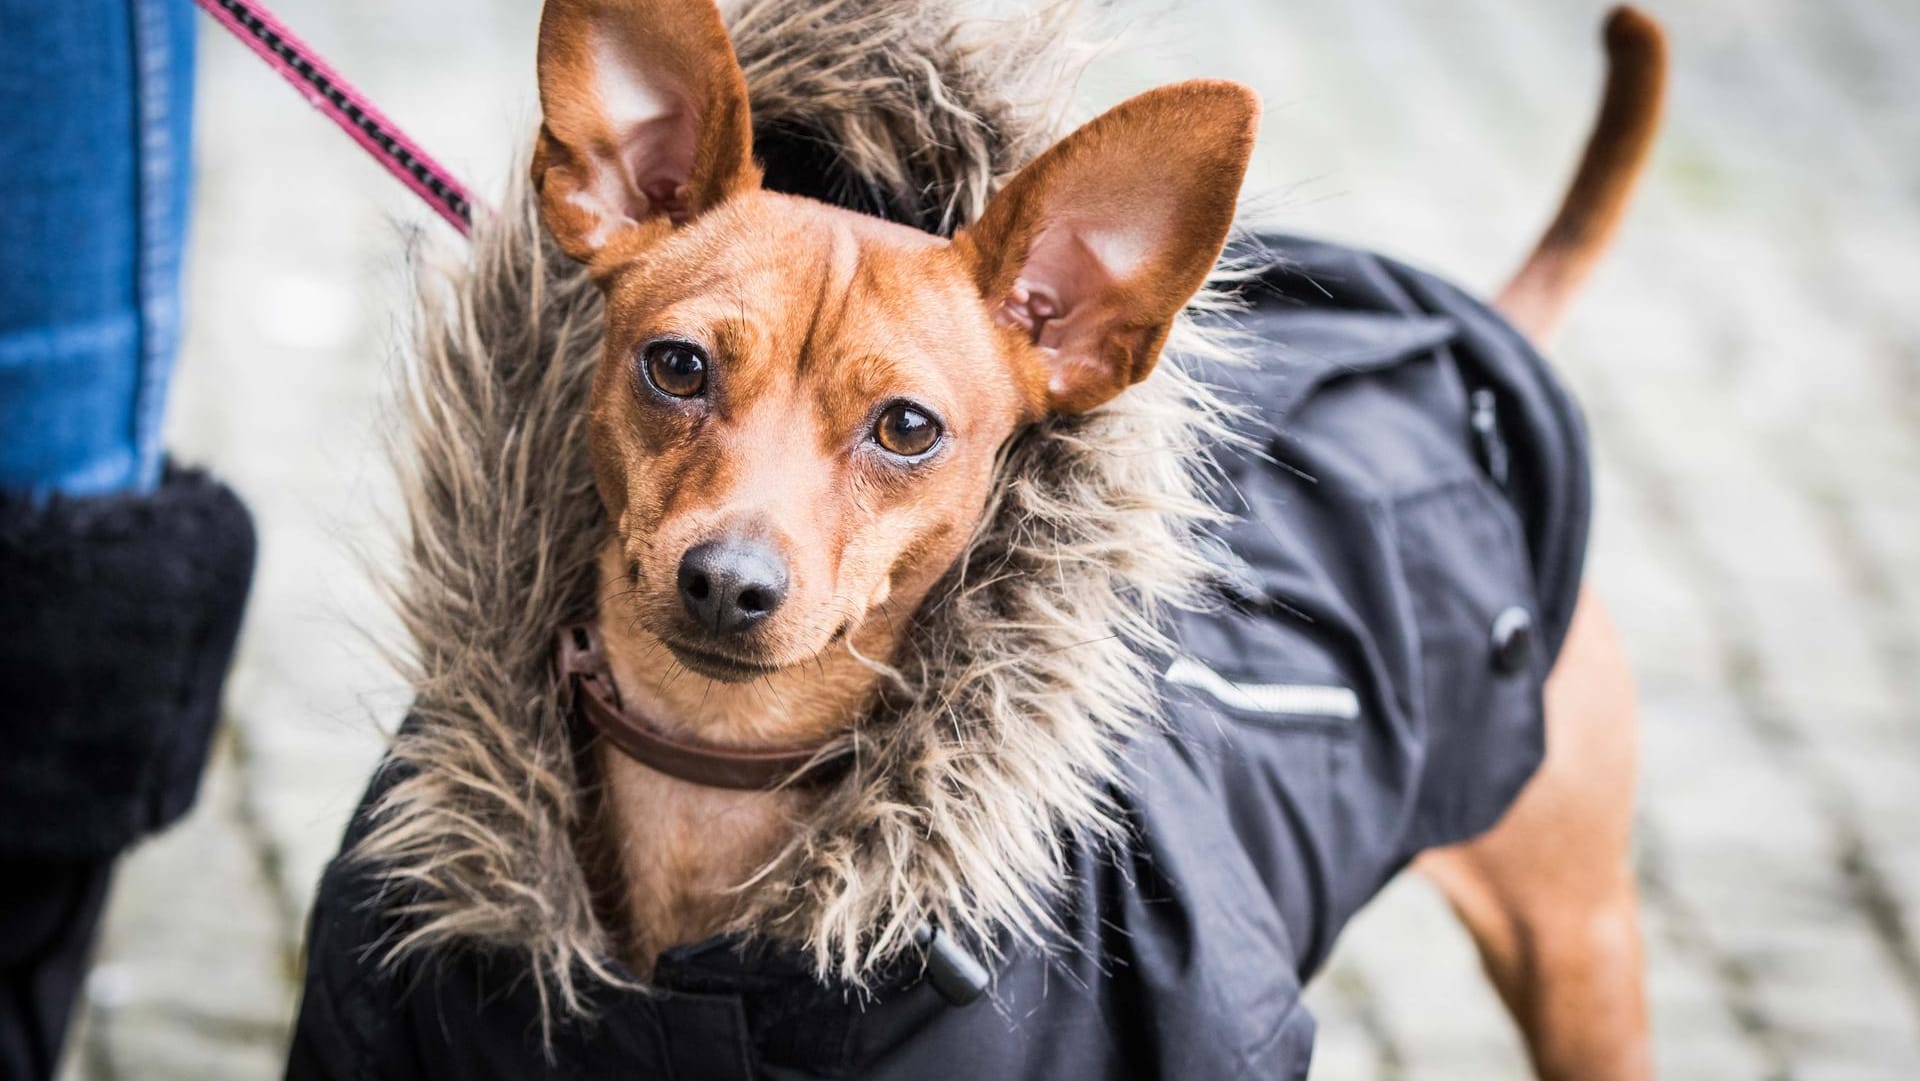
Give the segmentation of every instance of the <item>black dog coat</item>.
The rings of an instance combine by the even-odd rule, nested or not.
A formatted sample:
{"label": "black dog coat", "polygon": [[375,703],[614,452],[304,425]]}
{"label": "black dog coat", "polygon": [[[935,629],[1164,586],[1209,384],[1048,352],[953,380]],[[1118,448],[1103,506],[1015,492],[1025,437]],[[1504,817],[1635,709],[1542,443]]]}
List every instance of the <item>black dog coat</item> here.
{"label": "black dog coat", "polygon": [[1218,610],[1181,616],[1163,684],[1169,726],[1130,750],[1129,841],[1117,851],[1076,850],[1071,890],[1056,913],[1066,935],[1049,956],[1015,945],[981,1001],[952,1006],[919,971],[897,971],[867,998],[815,982],[797,956],[724,938],[666,952],[651,991],[597,993],[593,1020],[564,1022],[543,1049],[540,1001],[520,959],[460,949],[381,968],[378,951],[404,930],[379,911],[379,887],[359,865],[338,861],[324,880],[314,914],[307,983],[289,1068],[290,1078],[652,1078],[698,1081],[819,1079],[1304,1077],[1315,1029],[1298,996],[1348,918],[1421,849],[1471,837],[1494,823],[1538,765],[1543,747],[1542,685],[1572,616],[1588,523],[1589,485],[1583,429],[1573,404],[1539,356],[1493,312],[1443,281],[1380,257],[1311,241],[1264,238],[1275,263],[1253,287],[1243,325],[1261,341],[1254,368],[1203,372],[1246,411],[1250,447],[1224,449],[1220,501],[1239,515],[1224,536],[1241,562]]}

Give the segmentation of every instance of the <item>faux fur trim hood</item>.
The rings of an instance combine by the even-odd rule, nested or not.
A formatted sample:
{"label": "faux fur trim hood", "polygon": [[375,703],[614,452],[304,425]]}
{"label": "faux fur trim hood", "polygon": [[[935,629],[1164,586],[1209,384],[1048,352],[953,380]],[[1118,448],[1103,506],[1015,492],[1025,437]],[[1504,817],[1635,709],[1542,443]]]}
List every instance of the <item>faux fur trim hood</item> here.
{"label": "faux fur trim hood", "polygon": [[[913,931],[931,922],[989,955],[1016,942],[1044,949],[1070,843],[1117,838],[1121,749],[1158,715],[1153,659],[1163,653],[1162,611],[1190,600],[1211,566],[1198,527],[1212,515],[1194,468],[1222,433],[1213,401],[1170,361],[1150,379],[1099,411],[1033,426],[1002,451],[996,499],[964,556],[930,598],[889,670],[880,703],[856,730],[857,762],[744,892],[735,929],[792,943],[812,955],[820,975],[859,985],[913,945]],[[582,270],[551,246],[524,191],[476,228],[467,265],[429,278],[407,396],[410,446],[402,464],[412,542],[395,594],[413,645],[414,714],[390,752],[395,781],[373,810],[373,830],[353,854],[379,877],[395,923],[387,958],[466,943],[522,953],[544,998],[562,1014],[584,1011],[593,982],[621,980],[574,846],[589,809],[574,772],[567,703],[549,668],[554,629],[594,610],[593,557],[606,528],[586,457],[586,397],[602,334],[601,297]],[[967,20],[952,0],[754,0],[729,14],[759,130],[803,130],[824,140],[851,172],[921,220],[951,225],[977,215],[997,182],[1053,140],[1068,55],[1045,44],[1062,39],[1063,7],[1008,22]],[[1171,351],[1192,355],[1207,344],[1183,326]]]}

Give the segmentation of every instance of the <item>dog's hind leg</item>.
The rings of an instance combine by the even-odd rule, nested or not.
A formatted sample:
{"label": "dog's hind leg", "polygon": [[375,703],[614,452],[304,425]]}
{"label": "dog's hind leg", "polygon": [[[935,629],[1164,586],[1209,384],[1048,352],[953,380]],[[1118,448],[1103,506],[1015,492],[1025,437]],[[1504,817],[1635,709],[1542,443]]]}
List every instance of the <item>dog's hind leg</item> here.
{"label": "dog's hind leg", "polygon": [[1415,865],[1441,888],[1476,940],[1486,969],[1526,1039],[1537,1073],[1553,1081],[1593,1081],[1646,1078],[1651,1072],[1636,895],[1629,850],[1637,751],[1637,717],[1632,680],[1614,627],[1596,596],[1583,593],[1561,655],[1546,685],[1546,755],[1541,767],[1497,826],[1474,840],[1423,854]]}

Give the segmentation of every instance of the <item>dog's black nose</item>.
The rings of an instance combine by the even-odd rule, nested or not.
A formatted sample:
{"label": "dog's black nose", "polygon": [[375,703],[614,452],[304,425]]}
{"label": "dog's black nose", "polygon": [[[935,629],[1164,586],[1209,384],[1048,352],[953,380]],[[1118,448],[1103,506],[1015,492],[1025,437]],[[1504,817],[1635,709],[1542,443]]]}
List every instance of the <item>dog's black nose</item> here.
{"label": "dog's black nose", "polygon": [[685,553],[678,569],[677,582],[684,609],[700,625],[719,636],[741,632],[763,621],[784,601],[788,580],[785,562],[769,545],[753,540],[725,539],[699,544]]}

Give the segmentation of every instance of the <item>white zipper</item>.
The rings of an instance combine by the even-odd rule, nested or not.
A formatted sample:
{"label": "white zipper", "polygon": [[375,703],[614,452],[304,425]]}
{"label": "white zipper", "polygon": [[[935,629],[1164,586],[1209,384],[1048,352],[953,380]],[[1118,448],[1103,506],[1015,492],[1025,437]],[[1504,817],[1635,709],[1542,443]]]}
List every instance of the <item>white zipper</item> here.
{"label": "white zipper", "polygon": [[1333,719],[1351,721],[1358,718],[1361,709],[1357,695],[1347,686],[1299,683],[1246,683],[1229,680],[1198,660],[1182,657],[1174,661],[1165,674],[1168,682],[1202,691],[1227,708],[1250,713]]}

